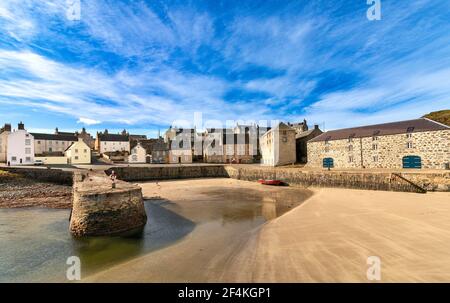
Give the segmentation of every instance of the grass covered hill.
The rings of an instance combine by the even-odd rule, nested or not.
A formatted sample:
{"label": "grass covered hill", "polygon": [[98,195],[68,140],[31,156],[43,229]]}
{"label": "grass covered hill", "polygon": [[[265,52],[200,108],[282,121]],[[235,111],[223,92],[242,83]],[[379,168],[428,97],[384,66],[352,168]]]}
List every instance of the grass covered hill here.
{"label": "grass covered hill", "polygon": [[441,123],[446,125],[450,126],[450,110],[442,110],[440,111],[432,112],[424,116],[424,117]]}

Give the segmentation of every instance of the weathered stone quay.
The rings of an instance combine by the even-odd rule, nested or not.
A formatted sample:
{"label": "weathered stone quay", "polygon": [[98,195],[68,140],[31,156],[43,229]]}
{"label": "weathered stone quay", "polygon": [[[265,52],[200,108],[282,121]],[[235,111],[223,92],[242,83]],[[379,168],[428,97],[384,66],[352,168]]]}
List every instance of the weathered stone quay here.
{"label": "weathered stone quay", "polygon": [[113,169],[120,179],[126,181],[143,181],[173,179],[200,178],[225,177],[248,181],[256,181],[260,179],[279,179],[290,185],[305,187],[331,187],[357,189],[393,191],[422,193],[428,191],[450,191],[450,172],[446,171],[433,173],[411,172],[400,171],[396,172],[379,172],[359,170],[355,171],[344,171],[310,170],[298,168],[280,167],[267,167],[252,165],[219,165],[215,166],[175,166],[153,167],[114,167],[106,171],[109,175]]}
{"label": "weathered stone quay", "polygon": [[112,187],[112,182],[105,173],[97,172],[74,172],[73,199],[73,206],[70,221],[70,232],[75,236],[90,236],[117,235],[134,232],[139,230],[145,225],[147,218],[143,203],[142,192],[140,187],[123,181],[116,180],[114,189]]}

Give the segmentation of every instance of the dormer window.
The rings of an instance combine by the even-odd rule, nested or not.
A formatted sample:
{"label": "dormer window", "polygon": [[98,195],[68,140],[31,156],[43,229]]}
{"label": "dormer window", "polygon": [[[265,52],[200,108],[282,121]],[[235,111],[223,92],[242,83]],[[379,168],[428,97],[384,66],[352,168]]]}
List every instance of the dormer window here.
{"label": "dormer window", "polygon": [[407,133],[412,133],[413,132],[415,128],[413,127],[408,127],[407,129]]}

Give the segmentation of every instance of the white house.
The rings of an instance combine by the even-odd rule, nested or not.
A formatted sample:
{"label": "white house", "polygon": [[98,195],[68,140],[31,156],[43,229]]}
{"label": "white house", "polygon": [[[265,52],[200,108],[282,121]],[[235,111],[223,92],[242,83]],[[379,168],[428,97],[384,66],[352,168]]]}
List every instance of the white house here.
{"label": "white house", "polygon": [[7,147],[8,145],[7,156],[7,162],[11,165],[25,165],[34,164],[34,139],[32,135],[26,131],[22,122],[20,122],[17,129],[8,134]]}
{"label": "white house", "polygon": [[262,156],[262,160],[261,164],[271,166],[276,166],[290,164],[294,164],[296,161],[296,133],[295,129],[281,122],[274,128],[270,130],[260,137],[260,143],[261,152]]}
{"label": "white house", "polygon": [[131,163],[146,163],[147,161],[147,157],[151,157],[150,156],[147,152],[146,148],[139,142],[131,149],[131,153],[128,158],[128,162]]}
{"label": "white house", "polygon": [[79,138],[77,142],[74,143],[66,149],[65,154],[68,160],[69,165],[70,164],[90,164],[91,162],[91,150],[89,146],[84,142],[82,138]]}

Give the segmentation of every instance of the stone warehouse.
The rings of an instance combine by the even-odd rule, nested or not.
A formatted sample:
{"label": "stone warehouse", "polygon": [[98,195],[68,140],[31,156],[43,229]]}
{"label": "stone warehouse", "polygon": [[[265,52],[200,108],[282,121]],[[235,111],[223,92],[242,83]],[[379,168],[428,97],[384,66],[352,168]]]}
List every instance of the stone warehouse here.
{"label": "stone warehouse", "polygon": [[404,168],[449,169],[450,157],[450,127],[426,118],[412,120],[344,129],[325,132],[308,142],[308,166],[313,167],[358,168]]}

